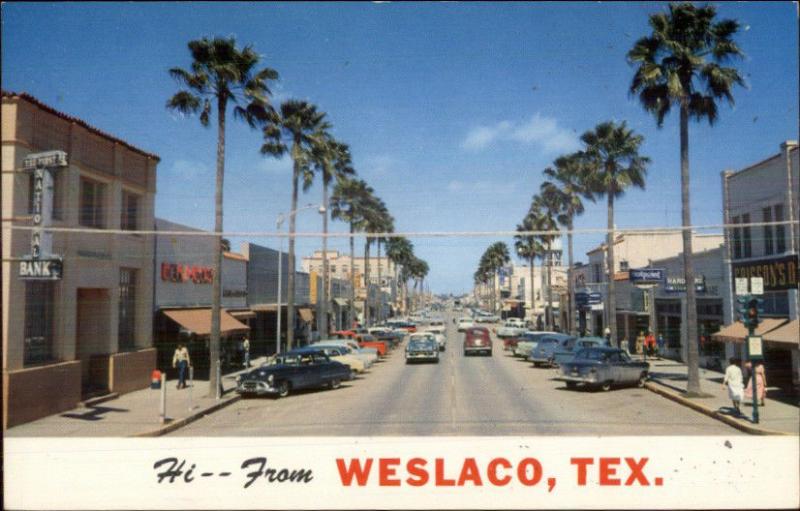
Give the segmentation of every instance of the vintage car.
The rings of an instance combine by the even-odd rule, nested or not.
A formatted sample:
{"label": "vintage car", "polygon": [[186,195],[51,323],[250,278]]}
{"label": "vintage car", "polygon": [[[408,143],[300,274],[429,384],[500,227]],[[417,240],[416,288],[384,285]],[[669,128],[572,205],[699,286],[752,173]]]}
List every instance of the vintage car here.
{"label": "vintage car", "polygon": [[353,330],[341,330],[337,331],[334,331],[329,334],[332,338],[343,339],[355,339],[358,334]]}
{"label": "vintage car", "polygon": [[553,358],[555,351],[561,348],[570,340],[576,339],[568,334],[558,333],[552,333],[542,336],[537,340],[536,347],[531,350],[527,358],[535,366],[545,365],[552,366],[554,362]]}
{"label": "vintage car", "polygon": [[446,347],[446,328],[443,323],[440,327],[438,324],[432,324],[421,331],[427,333],[433,334],[439,346],[440,351],[445,351]]}
{"label": "vintage car", "polygon": [[323,339],[310,345],[313,346],[321,345],[344,346],[350,348],[352,352],[359,355],[364,360],[368,362],[368,367],[379,359],[377,349],[373,348],[361,348],[355,340],[349,339]]}
{"label": "vintage car", "polygon": [[527,331],[517,338],[518,339],[514,347],[513,352],[514,356],[518,357],[527,358],[530,354],[531,350],[535,348],[539,339],[544,336],[556,334],[556,332],[540,332]]}
{"label": "vintage car", "polygon": [[558,380],[565,381],[567,388],[575,388],[580,385],[600,388],[604,391],[609,391],[614,385],[635,385],[643,387],[648,377],[649,363],[641,361],[632,360],[625,351],[617,348],[601,347],[579,350],[571,362],[562,363]]}
{"label": "vintage car", "polygon": [[395,348],[402,340],[403,337],[387,327],[383,327],[381,328],[370,328],[369,331],[370,335],[374,336],[378,341],[383,341],[388,343],[391,348]]}
{"label": "vintage car", "polygon": [[463,317],[458,320],[457,324],[457,328],[458,332],[464,332],[468,329],[474,327],[474,322],[471,318]]}
{"label": "vintage car", "polygon": [[553,353],[553,365],[559,365],[571,361],[577,352],[584,348],[601,347],[606,345],[604,339],[597,337],[585,337],[581,338],[570,338],[562,344],[557,347]]}
{"label": "vintage car", "polygon": [[388,349],[388,343],[385,341],[379,341],[373,336],[369,334],[360,334],[356,336],[356,340],[360,347],[364,348],[371,347],[377,349],[378,355],[381,356],[386,356]]}
{"label": "vintage car", "polygon": [[284,353],[273,358],[273,362],[265,364],[246,373],[237,378],[236,392],[245,397],[267,395],[286,397],[294,390],[308,388],[323,387],[338,388],[343,380],[348,380],[351,376],[351,370],[349,366],[332,360],[322,350],[313,348],[302,348]]}
{"label": "vintage car", "polygon": [[463,350],[464,356],[474,353],[480,353],[492,355],[492,341],[489,331],[484,327],[473,327],[467,330],[466,329],[463,345]]}
{"label": "vintage car", "polygon": [[429,336],[422,336],[418,337],[412,337],[409,341],[406,347],[405,354],[406,364],[418,361],[428,361],[439,362],[439,348],[436,340]]}
{"label": "vintage car", "polygon": [[516,318],[512,318],[517,321],[507,320],[497,331],[497,337],[504,339],[510,337],[515,337],[521,335],[525,330],[524,326],[521,321]]}
{"label": "vintage car", "polygon": [[323,349],[328,356],[333,360],[349,365],[356,373],[360,373],[369,368],[373,365],[373,361],[369,357],[353,350],[347,346],[328,344],[318,342],[310,345],[310,347]]}

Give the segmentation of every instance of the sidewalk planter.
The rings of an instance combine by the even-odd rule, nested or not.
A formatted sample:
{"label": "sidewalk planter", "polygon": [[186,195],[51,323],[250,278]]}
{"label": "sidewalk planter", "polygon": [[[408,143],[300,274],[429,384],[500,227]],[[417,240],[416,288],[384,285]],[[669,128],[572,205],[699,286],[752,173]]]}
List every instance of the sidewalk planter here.
{"label": "sidewalk planter", "polygon": [[81,361],[70,361],[5,372],[3,376],[3,429],[38,419],[74,408],[81,400]]}

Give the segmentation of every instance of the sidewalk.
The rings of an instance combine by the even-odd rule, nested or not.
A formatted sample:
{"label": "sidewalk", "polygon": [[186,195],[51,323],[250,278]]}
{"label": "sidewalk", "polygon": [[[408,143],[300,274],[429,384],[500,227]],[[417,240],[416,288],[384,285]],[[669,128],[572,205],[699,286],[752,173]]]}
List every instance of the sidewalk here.
{"label": "sidewalk", "polygon": [[686,397],[688,366],[675,360],[647,358],[650,365],[650,380],[645,386],[650,390],[751,434],[785,434],[798,435],[800,431],[800,411],[797,400],[778,395],[778,389],[767,388],[766,406],[759,406],[759,424],[752,423],[752,402],[747,398],[741,407],[742,416],[736,415],[726,389],[722,385],[724,373],[700,368],[700,377],[701,391],[709,397],[691,398]]}
{"label": "sidewalk", "polygon": [[[168,421],[162,425],[159,416],[161,391],[148,388],[128,393],[113,399],[84,407],[77,408],[7,429],[4,434],[10,437],[108,437],[159,436],[239,400],[239,396],[234,391],[236,385],[235,378],[246,369],[223,375],[222,380],[224,393],[220,400],[208,396],[209,385],[207,380],[194,380],[194,387],[176,390],[177,379],[166,381],[167,397],[166,409]],[[256,367],[265,361],[266,357],[251,360],[251,367]]]}

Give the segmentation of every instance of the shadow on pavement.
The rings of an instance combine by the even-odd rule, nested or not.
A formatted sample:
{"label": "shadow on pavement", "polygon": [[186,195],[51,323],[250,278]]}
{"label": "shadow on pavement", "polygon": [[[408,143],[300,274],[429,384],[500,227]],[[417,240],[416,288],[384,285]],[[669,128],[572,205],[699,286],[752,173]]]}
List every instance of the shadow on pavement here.
{"label": "shadow on pavement", "polygon": [[109,413],[126,413],[130,411],[127,409],[117,408],[102,406],[93,406],[83,413],[65,413],[60,415],[61,417],[77,419],[88,421],[96,421],[103,420],[105,415]]}

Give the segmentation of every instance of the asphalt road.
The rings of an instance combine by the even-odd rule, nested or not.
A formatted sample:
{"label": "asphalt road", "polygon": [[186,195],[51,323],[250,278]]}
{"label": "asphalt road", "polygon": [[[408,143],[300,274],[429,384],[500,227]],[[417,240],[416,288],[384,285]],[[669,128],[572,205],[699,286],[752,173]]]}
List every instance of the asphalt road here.
{"label": "asphalt road", "polygon": [[173,432],[173,436],[266,436],[461,435],[740,435],[737,430],[643,389],[628,388],[597,392],[567,390],[562,382],[552,380],[557,370],[536,368],[502,350],[502,341],[495,340],[493,357],[463,356],[461,348],[462,338],[448,316],[447,348],[438,364],[405,364],[402,346],[357,379],[343,384],[340,389],[299,391],[284,399],[246,399]]}

